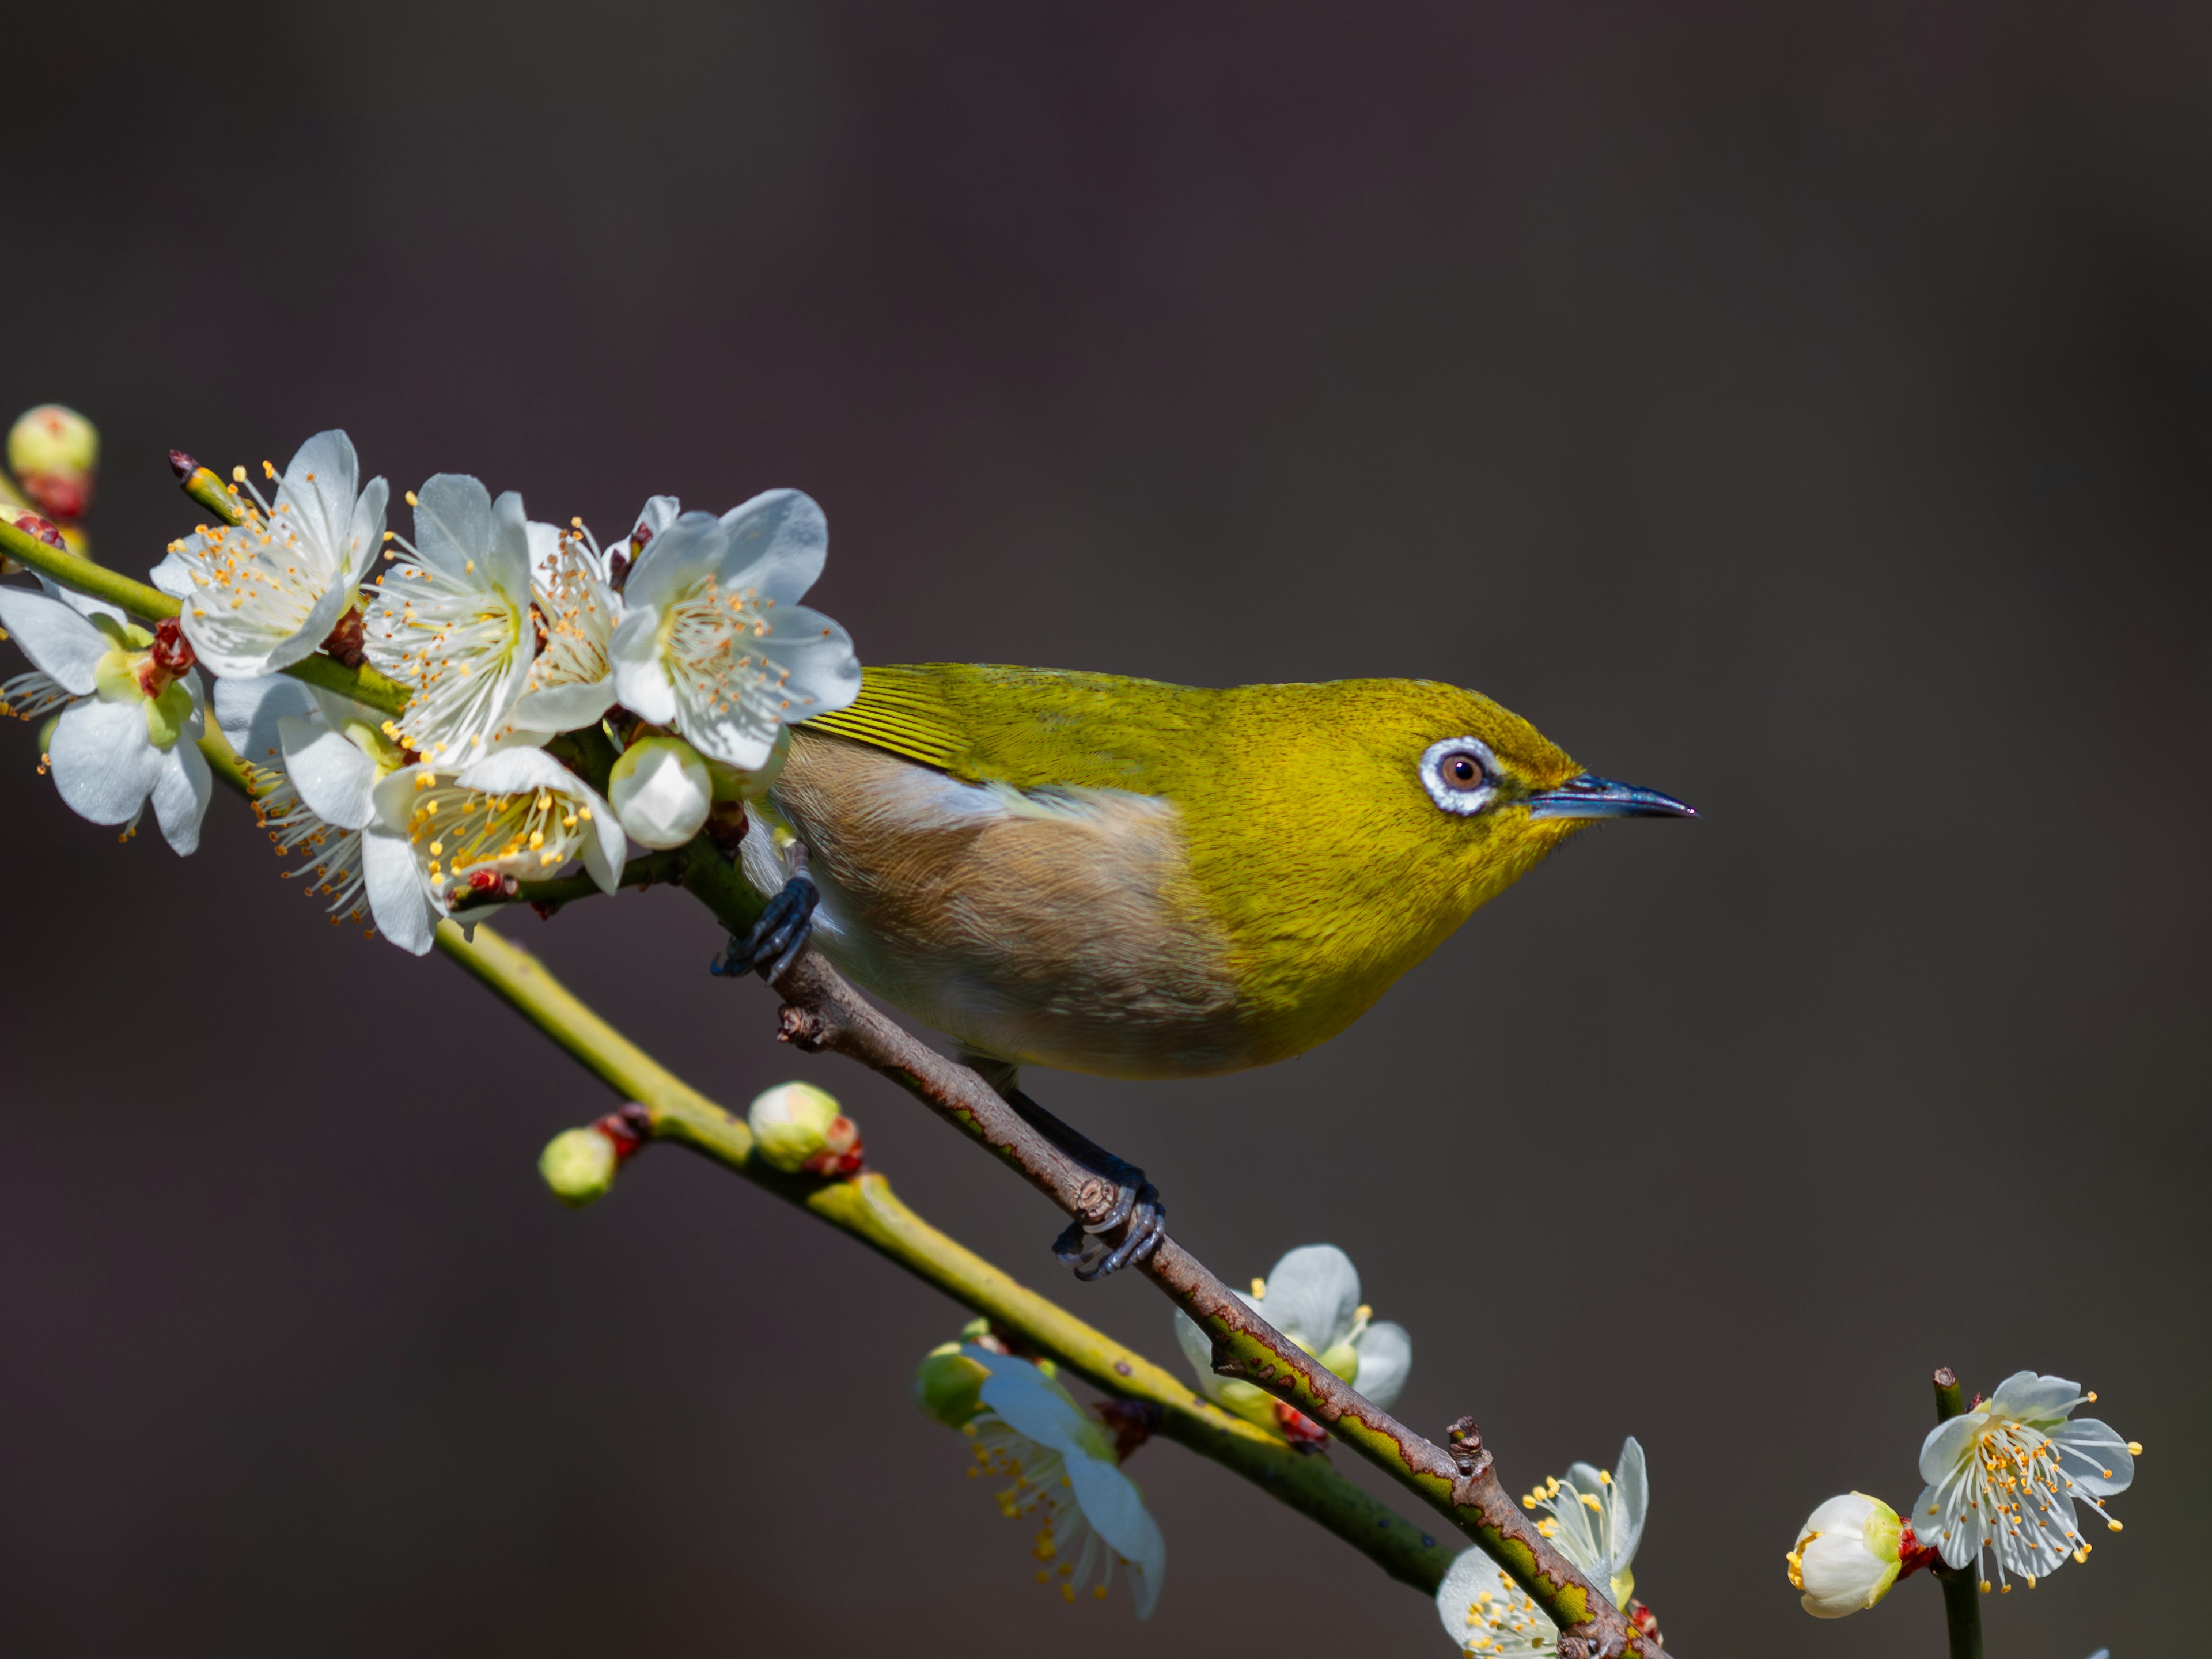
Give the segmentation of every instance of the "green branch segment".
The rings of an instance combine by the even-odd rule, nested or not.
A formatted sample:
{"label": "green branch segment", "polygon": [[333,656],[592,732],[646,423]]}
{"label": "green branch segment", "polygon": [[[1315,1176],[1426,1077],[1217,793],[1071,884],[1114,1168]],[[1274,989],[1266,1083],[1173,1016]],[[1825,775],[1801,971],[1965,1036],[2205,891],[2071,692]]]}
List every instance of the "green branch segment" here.
{"label": "green branch segment", "polygon": [[1230,1468],[1352,1544],[1394,1577],[1432,1595],[1456,1553],[1344,1478],[1322,1458],[1303,1454],[1206,1401],[1177,1376],[1078,1319],[923,1220],[896,1196],[880,1173],[829,1181],[779,1171],[755,1156],[754,1138],[744,1121],[684,1084],[578,999],[532,954],[480,925],[471,944],[450,921],[438,928],[438,948],[619,1094],[642,1105],[649,1115],[652,1138],[683,1145],[845,1232],[1113,1396],[1159,1407],[1163,1435]]}

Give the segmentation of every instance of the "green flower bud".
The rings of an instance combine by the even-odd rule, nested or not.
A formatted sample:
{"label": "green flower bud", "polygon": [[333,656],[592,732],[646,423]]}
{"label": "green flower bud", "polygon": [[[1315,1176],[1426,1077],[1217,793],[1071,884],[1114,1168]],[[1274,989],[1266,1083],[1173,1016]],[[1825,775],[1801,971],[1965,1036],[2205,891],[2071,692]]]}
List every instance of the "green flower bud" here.
{"label": "green flower bud", "polygon": [[616,1144],[595,1126],[568,1130],[555,1137],[545,1147],[539,1160],[539,1170],[548,1187],[564,1203],[580,1208],[604,1196],[612,1187],[619,1159]]}
{"label": "green flower bud", "polygon": [[30,502],[52,517],[71,519],[81,516],[89,504],[99,451],[97,429],[82,415],[58,404],[30,409],[17,418],[8,436],[7,463]]}
{"label": "green flower bud", "polygon": [[917,1373],[913,1389],[915,1401],[925,1413],[950,1428],[960,1429],[981,1410],[980,1389],[992,1374],[987,1367],[962,1352],[962,1343],[948,1342],[930,1352]]}
{"label": "green flower bud", "polygon": [[658,850],[684,846],[706,824],[714,787],[705,760],[688,744],[673,737],[645,738],[629,746],[611,769],[607,795],[625,831],[641,844]]}
{"label": "green flower bud", "polygon": [[774,1167],[788,1172],[805,1171],[826,1176],[850,1174],[860,1167],[861,1148],[857,1127],[843,1113],[834,1097],[814,1086],[793,1081],[764,1091],[753,1101],[746,1115],[762,1157]]}

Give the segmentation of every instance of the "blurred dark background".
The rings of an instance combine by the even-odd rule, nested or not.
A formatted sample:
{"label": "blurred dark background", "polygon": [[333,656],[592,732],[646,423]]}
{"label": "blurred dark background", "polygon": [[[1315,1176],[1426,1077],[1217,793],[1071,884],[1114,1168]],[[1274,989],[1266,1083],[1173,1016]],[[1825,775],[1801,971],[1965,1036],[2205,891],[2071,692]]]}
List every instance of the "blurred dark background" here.
{"label": "blurred dark background", "polygon": [[[2212,15],[2201,6],[706,7],[53,8],[9,22],[5,410],[56,398],[89,412],[106,438],[94,547],[135,571],[192,522],[162,452],[253,463],[339,423],[397,489],[454,469],[611,532],[653,490],[718,509],[772,484],[811,490],[836,530],[819,599],[874,660],[1004,659],[1211,683],[1396,673],[1472,684],[1528,715],[1593,768],[1682,793],[1707,817],[1592,835],[1480,917],[1349,1035],[1295,1065],[1218,1082],[1139,1086],[1040,1076],[1036,1091],[1160,1180],[1181,1237],[1233,1280],[1304,1241],[1339,1243],[1418,1346],[1403,1413],[1426,1429],[1476,1413],[1516,1488],[1640,1436],[1656,1488],[1638,1579],[1681,1654],[1937,1655],[1940,1598],[1923,1578],[1841,1626],[1802,1616],[1781,1558],[1814,1502],[1854,1486],[1908,1504],[1936,1363],[1983,1391],[2019,1366],[2082,1378],[2148,1454],[2092,1562],[1988,1607],[1993,1655],[2126,1659],[2199,1638],[2206,1342],[2208,443],[2212,434]],[[679,1152],[651,1155],[598,1210],[566,1213],[538,1185],[538,1146],[610,1103],[597,1087],[453,969],[327,927],[226,797],[191,862],[75,820],[8,737],[6,1487],[0,1506],[0,1647],[15,1655],[957,1653],[1448,1650],[1429,1605],[1226,1474],[1162,1444],[1134,1462],[1171,1549],[1157,1619],[1047,1597],[954,1440],[907,1404],[911,1368],[963,1315],[842,1238]],[[1059,1218],[886,1084],[775,1047],[768,994],[708,979],[714,927],[681,897],[653,894],[508,926],[692,1080],[733,1105],[790,1074],[840,1091],[902,1194],[992,1257],[1168,1362],[1168,1309],[1140,1279],[1068,1285],[1044,1250]]]}

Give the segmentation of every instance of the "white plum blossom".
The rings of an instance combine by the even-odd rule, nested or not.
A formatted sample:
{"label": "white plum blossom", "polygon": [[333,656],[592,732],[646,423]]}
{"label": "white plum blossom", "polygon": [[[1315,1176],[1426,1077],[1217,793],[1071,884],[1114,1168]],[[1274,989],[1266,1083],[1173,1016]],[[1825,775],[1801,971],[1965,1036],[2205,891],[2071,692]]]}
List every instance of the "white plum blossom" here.
{"label": "white plum blossom", "polygon": [[390,733],[434,764],[463,766],[513,733],[515,706],[526,690],[538,649],[529,526],[520,495],[509,491],[494,501],[477,478],[441,473],[408,497],[415,510],[416,541],[378,578],[364,626],[364,649],[372,665],[410,688],[410,698]]}
{"label": "white plum blossom", "polygon": [[373,809],[374,785],[405,764],[404,754],[383,733],[374,712],[282,675],[248,680],[219,680],[213,696],[217,723],[250,773],[256,814],[280,855],[306,855],[307,862],[289,874],[311,877],[314,890],[330,898],[332,919],[361,917],[364,905],[382,936],[416,956],[429,950],[438,914],[406,838],[380,825]]}
{"label": "white plum blossom", "polygon": [[278,483],[273,507],[252,491],[240,525],[206,526],[173,544],[151,575],[154,584],[181,602],[180,625],[202,664],[218,677],[245,678],[265,675],[301,660],[319,648],[352,605],[383,541],[388,487],[380,477],[357,490],[358,462],[346,433],[333,429],[317,434],[299,448]]}
{"label": "white plum blossom", "polygon": [[622,603],[610,569],[611,556],[577,519],[567,529],[534,521],[527,524],[538,648],[512,715],[516,730],[535,740],[594,725],[615,705],[616,690],[611,652],[612,635],[622,617]]}
{"label": "white plum blossom", "polygon": [[2085,1561],[2091,1547],[2079,1533],[2075,1502],[2094,1510],[2114,1532],[2121,1528],[2100,1501],[2129,1487],[2140,1444],[2124,1440],[2102,1421],[2071,1418],[2076,1407],[2096,1399],[2069,1381],[2024,1370],[2003,1380],[1990,1400],[1939,1425],[1924,1440],[1918,1464],[1926,1485],[1908,1516],[1917,1544],[1936,1549],[1948,1566],[1962,1569],[1987,1550],[1996,1556],[2000,1581],[2018,1573],[2032,1585],[2071,1557]]}
{"label": "white plum blossom", "polygon": [[1007,1482],[996,1495],[1002,1514],[1037,1526],[1031,1547],[1039,1584],[1054,1586],[1071,1604],[1085,1590],[1103,1601],[1117,1565],[1125,1570],[1138,1618],[1148,1618],[1158,1601],[1164,1569],[1164,1540],[1134,1484],[1121,1471],[1115,1444],[1098,1421],[1037,1366],[971,1344],[958,1348],[958,1358],[982,1371],[976,1410],[960,1426],[972,1444],[977,1470]]}
{"label": "white plum blossom", "polygon": [[1522,1659],[1522,1656],[1553,1656],[1557,1654],[1558,1629],[1534,1600],[1479,1548],[1469,1547],[1456,1558],[1437,1593],[1437,1613],[1447,1633],[1464,1653],[1485,1659]]}
{"label": "white plum blossom", "polygon": [[[1641,1445],[1632,1436],[1626,1440],[1613,1471],[1577,1462],[1565,1478],[1553,1477],[1522,1498],[1523,1507],[1547,1511],[1537,1528],[1617,1607],[1627,1613],[1634,1583],[1630,1565],[1641,1538],[1648,1504],[1648,1478]],[[1559,1631],[1548,1617],[1482,1550],[1470,1547],[1457,1558],[1436,1596],[1439,1618],[1448,1635],[1468,1654],[1494,1659],[1498,1656],[1556,1655]]]}
{"label": "white plum blossom", "polygon": [[616,680],[621,703],[649,724],[673,727],[709,759],[749,771],[769,763],[782,725],[843,708],[858,695],[861,678],[848,634],[830,619],[795,603],[818,576],[826,557],[827,520],[810,497],[788,489],[764,493],[718,519],[702,513],[682,514],[650,538],[629,568],[621,592],[625,613],[611,638]]}
{"label": "white plum blossom", "polygon": [[611,806],[584,782],[540,749],[520,747],[494,750],[461,768],[417,763],[380,778],[369,791],[378,832],[403,839],[431,905],[442,915],[472,891],[489,890],[508,881],[548,878],[574,858],[603,891],[612,892],[619,884],[626,847],[623,834]]}
{"label": "white plum blossom", "polygon": [[[1302,1246],[1285,1253],[1266,1279],[1254,1281],[1251,1295],[1237,1294],[1278,1330],[1377,1406],[1387,1407],[1396,1401],[1411,1371],[1411,1335],[1396,1322],[1372,1321],[1372,1310],[1360,1302],[1360,1279],[1348,1255],[1334,1245]],[[1322,1434],[1291,1407],[1249,1383],[1220,1377],[1212,1371],[1211,1340],[1188,1316],[1178,1310],[1174,1316],[1176,1337],[1202,1392],[1216,1403],[1273,1431],[1316,1440]]]}
{"label": "white plum blossom", "polygon": [[684,845],[704,827],[714,802],[714,783],[705,761],[680,738],[647,738],[630,744],[611,769],[608,796],[629,836],[645,847],[662,850]]}
{"label": "white plum blossom", "polygon": [[153,634],[128,622],[113,608],[74,594],[0,587],[0,623],[28,655],[35,669],[0,688],[9,712],[29,719],[54,714],[42,764],[50,768],[65,805],[94,823],[123,825],[131,834],[150,799],[165,839],[179,855],[195,852],[212,788],[212,774],[197,744],[204,729],[204,691],[189,647],[171,622]]}
{"label": "white plum blossom", "polygon": [[1827,1499],[1808,1516],[1787,1558],[1790,1584],[1801,1590],[1804,1610],[1820,1619],[1840,1618],[1875,1606],[1887,1595],[1900,1574],[1903,1523],[1895,1510],[1878,1498],[1856,1492]]}

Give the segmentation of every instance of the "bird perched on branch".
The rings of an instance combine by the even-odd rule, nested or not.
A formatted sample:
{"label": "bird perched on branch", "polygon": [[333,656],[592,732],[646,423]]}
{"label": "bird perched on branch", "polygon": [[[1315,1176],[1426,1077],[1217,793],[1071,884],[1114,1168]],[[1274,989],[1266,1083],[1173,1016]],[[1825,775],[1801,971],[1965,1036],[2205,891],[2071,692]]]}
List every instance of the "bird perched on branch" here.
{"label": "bird perched on branch", "polygon": [[1140,1173],[1059,1123],[1014,1086],[1024,1064],[1133,1079],[1207,1076],[1289,1059],[1342,1031],[1473,914],[1579,830],[1603,817],[1696,816],[1672,797],[1591,775],[1521,718],[1479,694],[1430,681],[1373,680],[1198,689],[1099,674],[990,665],[869,667],[857,702],[795,727],[787,762],[747,834],[745,873],[772,902],[751,938],[733,943],[717,971],[777,973],[810,939],[851,980],[957,1042],[1017,1109],[1070,1154],[1120,1182],[1124,1200],[1088,1240],[1064,1235],[1061,1252],[1089,1278],[1142,1258],[1160,1235],[1160,1206]]}

